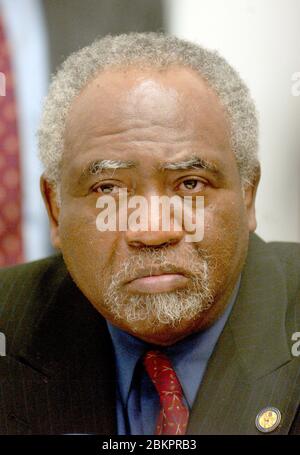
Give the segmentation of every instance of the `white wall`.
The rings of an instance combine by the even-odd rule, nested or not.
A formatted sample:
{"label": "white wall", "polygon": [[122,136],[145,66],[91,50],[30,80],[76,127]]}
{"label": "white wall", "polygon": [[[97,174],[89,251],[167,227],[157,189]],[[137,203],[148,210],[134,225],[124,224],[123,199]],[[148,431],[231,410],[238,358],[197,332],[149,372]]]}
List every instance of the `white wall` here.
{"label": "white wall", "polygon": [[292,75],[300,70],[300,0],[164,0],[167,28],[170,33],[199,43],[209,48],[217,49],[239,72],[250,88],[260,115],[260,156],[262,168],[262,176],[257,203],[258,225],[257,233],[267,240],[277,240],[300,241],[300,97],[292,96]]}

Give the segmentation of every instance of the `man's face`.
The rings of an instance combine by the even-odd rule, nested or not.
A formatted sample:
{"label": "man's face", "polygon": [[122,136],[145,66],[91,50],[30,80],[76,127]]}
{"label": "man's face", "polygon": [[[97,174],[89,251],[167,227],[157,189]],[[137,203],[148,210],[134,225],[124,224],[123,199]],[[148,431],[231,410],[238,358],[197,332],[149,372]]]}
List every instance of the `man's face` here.
{"label": "man's face", "polygon": [[[215,94],[198,75],[191,70],[175,67],[164,71],[131,69],[108,70],[99,74],[80,94],[73,102],[67,120],[61,182],[61,206],[57,208],[54,193],[44,189],[51,219],[53,244],[62,251],[68,270],[80,289],[99,312],[115,325],[144,340],[163,345],[171,344],[182,338],[211,324],[223,310],[231,294],[242,268],[247,252],[249,230],[255,229],[253,188],[243,194],[235,157],[230,145],[230,127],[224,110]],[[186,242],[184,228],[180,231],[162,229],[137,231],[133,230],[100,232],[96,226],[96,218],[99,213],[96,203],[99,196],[110,195],[118,202],[120,188],[126,189],[129,195],[141,195],[150,203],[151,196],[204,196],[205,206],[204,237],[200,242]],[[132,165],[89,173],[92,163],[102,160],[128,162]],[[198,157],[206,166],[176,166],[170,169],[162,169],[166,163],[185,163],[192,157]]]}

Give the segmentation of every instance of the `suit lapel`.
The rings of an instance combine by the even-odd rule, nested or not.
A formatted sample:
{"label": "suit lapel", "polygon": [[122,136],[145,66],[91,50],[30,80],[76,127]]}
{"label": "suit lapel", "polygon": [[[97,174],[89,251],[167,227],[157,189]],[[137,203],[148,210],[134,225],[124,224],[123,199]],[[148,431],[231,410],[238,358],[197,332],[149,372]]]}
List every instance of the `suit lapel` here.
{"label": "suit lapel", "polygon": [[[7,405],[15,425],[21,424],[23,435],[25,426],[29,432],[46,434],[83,433],[112,434],[116,433],[115,408],[115,377],[113,348],[105,321],[87,300],[74,284],[60,259],[57,265],[59,279],[48,301],[39,304],[41,311],[27,312],[22,324],[26,330],[30,328],[31,338],[19,336],[21,340],[29,340],[6,359],[6,365],[2,363],[2,368],[9,370],[1,377],[10,377],[16,385],[16,391],[9,394],[13,399]],[[20,396],[17,402],[13,398],[16,393]]]}
{"label": "suit lapel", "polygon": [[288,338],[297,328],[292,324],[287,335],[285,324],[287,308],[286,285],[280,263],[277,258],[270,253],[265,243],[256,236],[251,236],[248,258],[243,271],[239,294],[229,319],[219,339],[215,350],[211,358],[192,411],[188,430],[188,434],[260,434],[255,425],[255,417],[262,408],[269,406],[277,407],[282,412],[282,422],[276,431],[277,434],[284,434],[288,432],[298,407],[300,396],[299,364],[291,354]]}

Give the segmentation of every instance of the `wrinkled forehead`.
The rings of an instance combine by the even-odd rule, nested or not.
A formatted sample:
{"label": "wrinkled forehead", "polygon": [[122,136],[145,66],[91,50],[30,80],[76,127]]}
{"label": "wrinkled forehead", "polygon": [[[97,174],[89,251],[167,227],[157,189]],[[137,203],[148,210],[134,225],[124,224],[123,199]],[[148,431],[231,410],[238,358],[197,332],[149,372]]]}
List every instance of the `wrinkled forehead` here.
{"label": "wrinkled forehead", "polygon": [[217,95],[199,75],[191,69],[180,67],[174,67],[162,70],[130,68],[120,68],[108,69],[98,74],[81,92],[73,102],[67,117],[66,130],[66,143],[70,143],[79,136],[95,133],[99,135],[124,129],[153,126],[181,131],[193,129],[201,134],[205,132],[221,142],[228,141],[230,134],[230,127],[227,115]]}

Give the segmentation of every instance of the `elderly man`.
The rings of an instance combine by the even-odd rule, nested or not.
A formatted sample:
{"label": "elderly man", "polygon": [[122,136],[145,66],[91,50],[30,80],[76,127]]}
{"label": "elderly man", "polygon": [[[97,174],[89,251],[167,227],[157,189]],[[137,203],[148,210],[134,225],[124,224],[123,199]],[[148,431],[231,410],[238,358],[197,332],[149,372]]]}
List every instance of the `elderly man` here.
{"label": "elderly man", "polygon": [[[52,243],[60,253],[45,259],[1,271],[1,331],[6,335],[7,355],[0,360],[1,381],[0,434],[230,434],[299,433],[300,379],[297,334],[300,330],[300,296],[299,245],[283,243],[266,243],[256,235],[255,196],[260,174],[257,156],[257,123],[255,109],[247,89],[236,72],[218,54],[173,37],[151,33],[108,36],[73,54],[66,60],[52,81],[39,133],[40,154],[45,170],[41,180],[41,187],[50,222]],[[140,195],[150,217],[141,230],[127,223],[126,228],[100,229],[97,223],[100,201],[109,196],[120,214],[121,200],[125,193],[129,199]],[[203,237],[188,242],[186,226],[178,225],[175,210],[170,211],[170,226],[164,230],[161,221],[164,213],[151,210],[153,196],[177,197],[177,201],[190,200],[188,216],[194,221],[197,214],[196,199],[203,200]],[[158,221],[159,229],[153,229],[152,220]]]}

